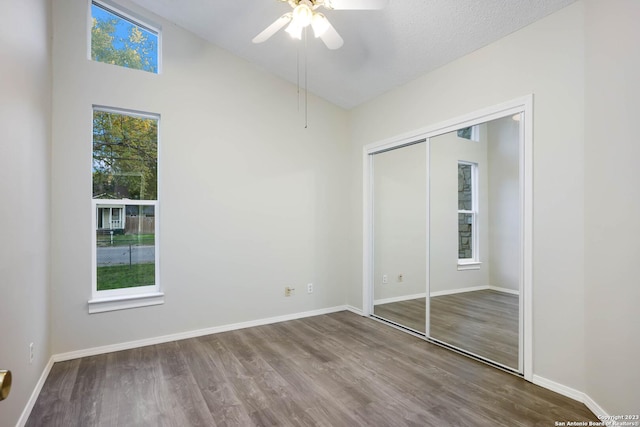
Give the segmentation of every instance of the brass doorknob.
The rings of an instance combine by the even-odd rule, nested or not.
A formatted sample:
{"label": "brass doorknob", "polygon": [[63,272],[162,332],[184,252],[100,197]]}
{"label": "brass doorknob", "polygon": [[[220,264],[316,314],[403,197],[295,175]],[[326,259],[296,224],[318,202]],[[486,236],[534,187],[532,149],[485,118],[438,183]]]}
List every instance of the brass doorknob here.
{"label": "brass doorknob", "polygon": [[7,370],[0,370],[0,401],[1,401],[7,398],[10,392],[12,380],[12,376],[11,371]]}

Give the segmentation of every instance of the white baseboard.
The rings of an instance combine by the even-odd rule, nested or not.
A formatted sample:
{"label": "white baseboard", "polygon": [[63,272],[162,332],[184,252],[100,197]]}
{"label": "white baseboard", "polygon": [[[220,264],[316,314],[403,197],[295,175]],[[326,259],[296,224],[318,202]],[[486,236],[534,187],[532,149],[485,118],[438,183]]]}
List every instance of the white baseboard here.
{"label": "white baseboard", "polygon": [[600,419],[607,419],[608,416],[609,418],[609,414],[590,397],[588,395],[584,394],[584,398],[583,402],[591,412],[592,412],[597,416],[602,418]]}
{"label": "white baseboard", "polygon": [[31,395],[17,422],[16,427],[24,427],[26,424],[33,408],[44,385],[54,363],[53,357],[51,357],[47,363]]}
{"label": "white baseboard", "polygon": [[354,313],[361,316],[364,316],[364,311],[356,307],[350,305],[346,305],[346,310]]}
{"label": "white baseboard", "polygon": [[463,288],[448,290],[439,291],[431,292],[430,295],[431,297],[435,297],[447,295],[477,291],[490,289],[489,288],[489,286],[484,285],[486,286],[478,286]]}
{"label": "white baseboard", "polygon": [[537,385],[578,401],[584,403],[586,407],[597,416],[602,417],[606,417],[610,415],[585,393],[537,375],[533,375],[532,382]]}
{"label": "white baseboard", "polygon": [[520,291],[511,289],[493,286],[488,286],[488,289],[493,290],[499,292],[505,293],[513,295],[519,295],[519,292]]}
{"label": "white baseboard", "polygon": [[421,298],[426,298],[426,293],[418,293],[420,294],[404,295],[396,297],[386,298],[382,299],[374,300],[374,305],[377,305],[397,302],[404,301]]}
{"label": "white baseboard", "polygon": [[52,355],[53,362],[65,361],[85,357],[125,350],[197,337],[207,335],[276,323],[348,310],[346,305],[342,305],[328,308],[262,319],[201,329],[139,340],[86,349]]}
{"label": "white baseboard", "polygon": [[484,285],[482,286],[478,286],[463,288],[448,290],[431,292],[430,295],[431,297],[435,297],[455,294],[485,290],[493,290],[499,292],[515,295],[519,295],[519,291],[500,287]]}

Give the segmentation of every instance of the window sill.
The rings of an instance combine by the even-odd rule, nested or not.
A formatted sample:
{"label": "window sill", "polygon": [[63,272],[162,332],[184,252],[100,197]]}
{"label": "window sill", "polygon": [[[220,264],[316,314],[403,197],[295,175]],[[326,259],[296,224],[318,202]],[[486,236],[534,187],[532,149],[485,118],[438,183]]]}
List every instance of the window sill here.
{"label": "window sill", "polygon": [[481,266],[482,262],[458,262],[457,269],[458,271],[475,270],[479,270]]}
{"label": "window sill", "polygon": [[89,310],[89,314],[120,310],[134,308],[164,304],[164,293],[160,292],[154,292],[154,293],[102,298],[96,298],[88,301]]}

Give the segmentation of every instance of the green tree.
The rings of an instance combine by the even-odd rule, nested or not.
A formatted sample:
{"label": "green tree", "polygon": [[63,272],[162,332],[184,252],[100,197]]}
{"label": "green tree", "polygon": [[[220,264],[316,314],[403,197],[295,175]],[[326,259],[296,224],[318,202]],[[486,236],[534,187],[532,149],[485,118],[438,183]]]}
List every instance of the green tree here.
{"label": "green tree", "polygon": [[157,66],[154,60],[155,52],[157,48],[156,41],[151,39],[138,27],[131,24],[126,38],[117,35],[117,28],[120,18],[106,19],[98,19],[94,17],[92,20],[91,55],[92,59],[97,61],[157,73]]}
{"label": "green tree", "polygon": [[94,111],[93,122],[93,197],[103,199],[117,199],[126,198],[134,200],[157,200],[157,120],[101,111]]}

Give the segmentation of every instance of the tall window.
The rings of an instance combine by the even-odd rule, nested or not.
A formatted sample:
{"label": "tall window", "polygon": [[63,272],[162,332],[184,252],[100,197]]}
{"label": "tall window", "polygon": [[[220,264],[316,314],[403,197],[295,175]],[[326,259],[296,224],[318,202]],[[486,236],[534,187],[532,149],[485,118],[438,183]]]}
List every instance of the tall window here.
{"label": "tall window", "polygon": [[477,189],[477,164],[473,163],[460,161],[458,164],[458,264],[478,263],[478,245],[477,218],[478,206],[477,202],[478,198]]}
{"label": "tall window", "polygon": [[[94,107],[93,116],[93,171],[92,175],[94,223],[94,257],[93,303],[115,298],[119,301],[142,298],[146,295],[159,295],[157,236],[159,227],[157,214],[158,200],[158,130],[159,116]],[[130,307],[116,304],[114,309]],[[92,310],[90,301],[90,311],[106,311],[101,308]]]}
{"label": "tall window", "polygon": [[96,61],[154,73],[158,73],[159,63],[159,48],[160,34],[158,30],[133,18],[127,14],[99,1],[95,0],[91,2],[91,59]]}

